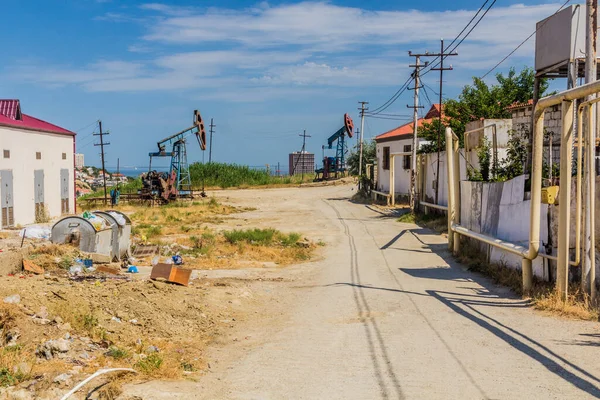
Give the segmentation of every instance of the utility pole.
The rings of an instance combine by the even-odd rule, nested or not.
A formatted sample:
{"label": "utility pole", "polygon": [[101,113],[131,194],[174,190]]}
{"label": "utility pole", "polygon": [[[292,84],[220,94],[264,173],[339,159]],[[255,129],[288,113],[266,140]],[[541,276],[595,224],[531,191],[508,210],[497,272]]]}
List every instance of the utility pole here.
{"label": "utility pole", "polygon": [[211,118],[210,128],[209,151],[209,163],[213,162],[212,161],[212,144],[213,132],[214,132],[213,128],[217,126],[213,124],[213,118]]}
{"label": "utility pole", "polygon": [[311,136],[306,134],[306,129],[305,131],[304,129],[303,134],[298,135],[302,137],[303,137],[303,142],[302,149],[300,152],[299,156],[296,161],[294,167],[292,171],[292,175],[295,175],[296,170],[298,162],[302,159],[302,168],[301,166],[302,172],[301,170],[302,176],[302,180],[303,182],[305,167],[305,163],[304,156],[305,148],[306,138]]}
{"label": "utility pole", "polygon": [[93,144],[96,146],[100,146],[101,150],[101,159],[103,175],[104,198],[104,204],[107,205],[107,191],[106,180],[105,159],[105,155],[104,146],[110,145],[110,143],[104,143],[103,136],[109,134],[109,132],[103,132],[102,127],[102,121],[100,120],[98,121],[99,129],[99,133],[92,135],[100,137],[100,143]]}
{"label": "utility pole", "polygon": [[[595,157],[597,105],[593,105],[589,107],[588,130],[585,143],[585,175],[586,179],[585,192],[584,239],[583,244],[584,248],[582,260],[582,277],[581,284],[582,290],[590,295],[591,299],[595,300],[595,196]],[[586,0],[586,45],[585,84],[596,81],[597,75],[597,8],[598,0]],[[586,100],[592,100],[596,95],[588,96]]]}
{"label": "utility pole", "polygon": [[302,160],[302,169],[301,182],[303,182],[304,175],[305,169],[305,146],[306,138],[311,136],[306,134],[306,130],[303,130],[303,134],[301,136],[303,137],[303,141],[302,150],[300,156],[300,157]]}
{"label": "utility pole", "polygon": [[359,183],[360,181],[360,176],[362,176],[362,169],[363,149],[363,139],[364,123],[364,119],[365,111],[369,109],[364,107],[369,102],[361,101],[358,103],[361,104],[360,112],[361,118],[361,125],[359,137]]}
{"label": "utility pole", "polygon": [[[420,65],[420,56],[429,56],[429,53],[421,54],[413,54],[409,50],[409,56],[415,57],[415,64],[408,66],[415,69],[413,76],[415,81],[414,94],[414,104],[412,107],[407,105],[408,108],[413,108],[413,139],[411,149],[410,192],[410,206],[411,212],[415,212],[416,184],[416,161],[418,125],[418,109],[424,107],[419,105],[420,69],[427,66],[428,62]],[[391,197],[395,195],[395,193],[390,193]]]}
{"label": "utility pole", "polygon": [[432,70],[440,71],[439,94],[440,115],[439,118],[439,126],[437,138],[437,157],[436,176],[435,199],[435,204],[438,204],[439,183],[440,169],[440,163],[441,141],[442,132],[443,128],[442,123],[442,116],[443,108],[442,104],[443,98],[443,72],[446,70],[453,70],[452,66],[444,68],[444,61],[445,57],[450,56],[454,56],[458,55],[456,52],[444,54],[444,41],[445,40],[441,39],[441,47],[439,55],[440,59],[440,68],[432,68]]}

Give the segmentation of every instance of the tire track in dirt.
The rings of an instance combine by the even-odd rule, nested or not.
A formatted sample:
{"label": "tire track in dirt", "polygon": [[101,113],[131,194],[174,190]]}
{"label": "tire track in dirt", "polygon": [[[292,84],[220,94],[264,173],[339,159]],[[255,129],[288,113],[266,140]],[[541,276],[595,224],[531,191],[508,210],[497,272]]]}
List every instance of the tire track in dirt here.
{"label": "tire track in dirt", "polygon": [[[483,399],[489,399],[489,397],[477,383],[472,375],[446,341],[426,316],[420,309],[412,297],[412,296],[407,293],[403,293],[408,299],[422,319],[428,326],[440,341],[452,357],[457,363],[459,367],[473,385],[479,392]],[[381,249],[375,238],[363,220],[356,217],[356,216],[352,211],[348,210],[355,220],[357,220],[363,227],[366,233],[371,239],[380,252],[390,276],[394,281],[398,289],[405,291],[404,287],[392,269],[385,253],[385,250]],[[410,232],[416,239],[420,241],[414,232],[410,231]]]}
{"label": "tire track in dirt", "polygon": [[[391,398],[404,399],[405,397],[398,378],[396,375],[383,337],[375,319],[372,315],[367,299],[361,286],[360,269],[358,258],[358,253],[354,238],[348,225],[337,208],[327,200],[322,201],[333,209],[339,221],[343,228],[349,244],[351,255],[351,278],[354,300],[358,310],[359,318],[365,329],[371,359],[380,390],[382,398],[387,399]],[[386,383],[384,377],[381,365],[377,355],[377,346],[379,349],[379,353],[385,364],[385,372],[390,380],[392,381],[391,390]],[[371,329],[374,333],[374,338]]]}

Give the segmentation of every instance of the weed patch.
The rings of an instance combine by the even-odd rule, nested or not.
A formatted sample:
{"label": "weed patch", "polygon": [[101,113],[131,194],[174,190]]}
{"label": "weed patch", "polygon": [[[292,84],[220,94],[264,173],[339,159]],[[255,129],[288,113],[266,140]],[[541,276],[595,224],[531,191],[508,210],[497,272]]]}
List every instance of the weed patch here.
{"label": "weed patch", "polygon": [[255,245],[268,245],[272,243],[274,237],[277,232],[276,230],[271,228],[266,229],[262,229],[254,228],[256,229],[227,231],[223,233],[223,234],[227,241],[233,244],[237,244],[241,242],[244,242]]}
{"label": "weed patch", "polygon": [[[551,282],[544,282],[534,277],[531,295],[531,304],[535,309],[562,316],[585,320],[598,320],[600,316],[600,311],[598,307],[593,305],[588,295],[582,292],[578,285],[570,285],[567,299],[563,300]],[[496,283],[508,287],[518,295],[522,295],[522,275],[520,270],[508,267],[505,263],[489,263],[476,246],[469,241],[462,240],[461,245],[461,255],[457,257],[458,261],[467,266],[470,270],[478,272],[492,279]]]}
{"label": "weed patch", "polygon": [[138,361],[135,365],[137,369],[146,374],[151,374],[156,371],[162,366],[163,362],[163,358],[157,353],[153,353]]}
{"label": "weed patch", "polygon": [[125,349],[114,346],[110,347],[106,354],[108,356],[118,360],[127,358],[130,356],[129,352]]}
{"label": "weed patch", "polygon": [[413,213],[409,212],[399,217],[397,221],[403,223],[410,223],[418,225],[426,228],[431,229],[440,233],[447,233],[447,217],[443,215],[435,214],[431,214]]}

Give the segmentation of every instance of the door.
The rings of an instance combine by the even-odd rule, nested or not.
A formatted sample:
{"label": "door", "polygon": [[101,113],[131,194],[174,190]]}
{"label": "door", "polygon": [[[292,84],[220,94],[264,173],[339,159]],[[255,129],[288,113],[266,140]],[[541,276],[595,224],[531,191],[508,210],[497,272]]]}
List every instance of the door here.
{"label": "door", "polygon": [[69,169],[61,169],[60,173],[61,183],[61,214],[69,214]]}
{"label": "door", "polygon": [[13,192],[13,176],[11,170],[2,170],[0,173],[0,185],[1,183],[0,192],[0,226],[3,228],[14,226]]}
{"label": "door", "polygon": [[44,203],[44,170],[34,170],[34,192],[35,212],[35,216],[36,222],[44,222],[47,218]]}

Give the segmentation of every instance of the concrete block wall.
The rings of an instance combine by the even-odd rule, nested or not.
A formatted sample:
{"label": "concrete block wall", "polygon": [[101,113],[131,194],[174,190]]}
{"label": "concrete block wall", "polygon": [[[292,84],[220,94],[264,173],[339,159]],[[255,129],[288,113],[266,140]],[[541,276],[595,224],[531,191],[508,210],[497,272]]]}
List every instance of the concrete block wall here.
{"label": "concrete block wall", "polygon": [[[461,181],[461,219],[460,224],[474,231],[528,247],[529,231],[530,200],[523,200],[525,177],[520,176],[508,181],[492,183]],[[490,262],[502,262],[512,268],[521,269],[521,258],[503,250],[474,241],[482,252],[487,254]],[[548,235],[547,206],[542,204],[540,216],[540,236],[543,242]],[[542,279],[548,278],[542,258],[538,257],[533,264],[535,275]]]}
{"label": "concrete block wall", "polygon": [[[552,133],[553,141],[553,163],[559,163],[560,159],[560,154],[559,150],[560,144],[560,134],[562,127],[562,119],[561,106],[557,105],[546,109],[544,116],[544,126],[547,133]],[[532,112],[533,110],[531,106],[527,106],[511,110],[512,116],[512,123],[513,129],[519,132],[525,133],[531,131],[532,121]],[[545,143],[544,159],[547,164],[549,158],[548,143]]]}

